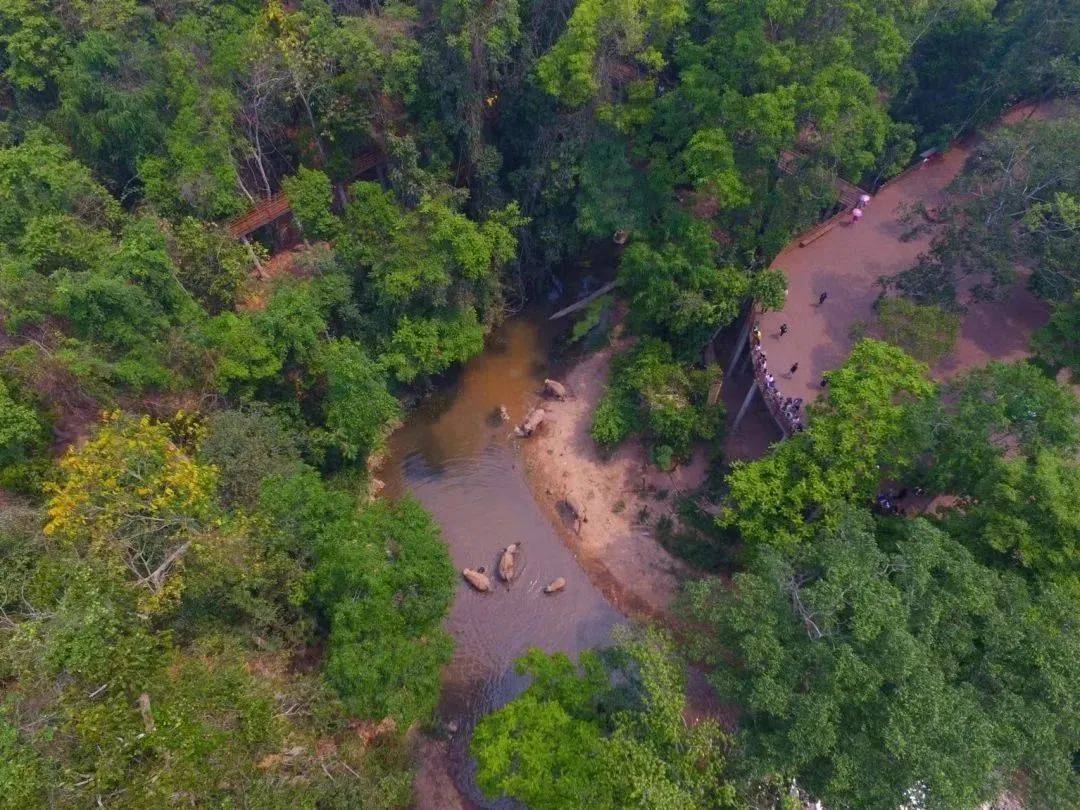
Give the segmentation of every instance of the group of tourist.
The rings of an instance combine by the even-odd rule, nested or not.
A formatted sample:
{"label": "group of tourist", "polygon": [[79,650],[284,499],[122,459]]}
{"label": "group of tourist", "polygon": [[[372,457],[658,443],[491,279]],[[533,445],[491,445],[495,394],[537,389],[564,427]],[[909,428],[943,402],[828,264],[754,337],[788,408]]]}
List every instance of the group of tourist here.
{"label": "group of tourist", "polygon": [[[876,499],[875,507],[879,514],[897,516],[905,516],[907,512],[906,507],[900,506],[898,502],[904,500],[908,495],[909,491],[907,487],[903,487],[899,491],[895,491],[888,489],[877,494]],[[915,486],[913,491],[914,495],[918,497],[924,495],[924,489],[919,486]]]}
{"label": "group of tourist", "polygon": [[[777,388],[775,375],[769,370],[766,355],[762,347],[762,334],[759,322],[754,322],[750,347],[755,376],[767,406],[786,435],[804,430],[802,415],[803,398],[783,397]],[[789,331],[788,323],[782,323],[775,337],[781,340]],[[822,307],[828,299],[828,291],[822,291],[819,295],[816,306]],[[791,380],[799,368],[799,362],[795,361],[788,370],[787,377]],[[822,376],[819,387],[825,388],[829,382],[827,376]]]}
{"label": "group of tourist", "polygon": [[857,224],[861,219],[864,213],[864,210],[869,203],[871,198],[868,194],[861,194],[859,205],[855,207],[851,210],[851,217],[850,224]]}
{"label": "group of tourist", "polygon": [[[754,373],[766,405],[785,433],[792,433],[804,430],[801,412],[803,404],[803,398],[784,397],[777,387],[775,376],[768,368],[766,355],[762,348],[760,325],[755,323],[753,330],[753,338],[751,342],[751,351]],[[795,363],[788,374],[793,375],[799,366]],[[788,331],[785,323],[781,328],[781,336]]]}

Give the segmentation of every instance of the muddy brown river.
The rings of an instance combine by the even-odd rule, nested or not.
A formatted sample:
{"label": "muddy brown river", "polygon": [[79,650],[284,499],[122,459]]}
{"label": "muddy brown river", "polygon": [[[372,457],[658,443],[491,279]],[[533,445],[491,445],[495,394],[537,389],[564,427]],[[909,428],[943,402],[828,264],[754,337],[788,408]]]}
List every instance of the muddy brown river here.
{"label": "muddy brown river", "polygon": [[[625,620],[594,586],[532,496],[525,478],[519,440],[510,433],[536,399],[544,377],[552,374],[547,361],[555,332],[539,310],[515,317],[491,335],[485,352],[465,366],[452,384],[421,402],[390,440],[388,461],[380,472],[391,498],[410,490],[438,520],[456,568],[485,566],[493,573],[500,551],[509,543],[522,543],[521,569],[510,589],[500,585],[488,594],[475,593],[461,579],[445,627],[457,640],[453,660],[444,672],[440,719],[452,730],[449,767],[462,794],[484,807],[515,806],[505,802],[485,802],[475,786],[467,742],[477,720],[521,692],[527,682],[513,671],[513,662],[530,647],[573,654],[608,643],[613,625]],[[542,587],[559,576],[568,580],[564,592],[545,596]],[[504,404],[512,417],[509,425],[499,421],[495,411]]]}

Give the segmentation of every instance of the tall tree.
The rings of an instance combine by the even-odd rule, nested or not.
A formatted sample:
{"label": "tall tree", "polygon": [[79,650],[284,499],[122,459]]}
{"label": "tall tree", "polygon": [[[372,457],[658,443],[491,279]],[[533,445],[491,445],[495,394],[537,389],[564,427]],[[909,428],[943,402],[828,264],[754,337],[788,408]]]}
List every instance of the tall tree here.
{"label": "tall tree", "polygon": [[863,340],[854,347],[848,360],[840,369],[829,373],[827,395],[824,401],[810,406],[809,428],[779,445],[771,454],[757,461],[735,463],[729,476],[725,508],[718,519],[720,525],[737,530],[751,555],[767,547],[790,549],[812,537],[822,524],[831,527],[844,512],[845,504],[869,502],[883,478],[909,468],[917,449],[911,416],[912,408],[935,389],[926,376],[926,368],[895,347],[877,341]]}
{"label": "tall tree", "polygon": [[1044,807],[1068,807],[1079,789],[1072,761],[1080,720],[1076,666],[1071,665],[1080,643],[1075,621],[1062,621],[1076,606],[1062,591],[1030,589],[1019,577],[981,566],[960,543],[922,519],[878,529],[869,514],[851,508],[815,539],[789,552],[770,548],[729,586],[713,579],[689,586],[689,616],[708,630],[695,636],[694,649],[717,668],[711,677],[723,696],[737,702],[744,711],[739,738],[744,750],[740,762],[751,778],[791,778],[830,807],[894,808],[910,802],[929,807],[973,806],[998,795],[1022,768],[1031,800]]}

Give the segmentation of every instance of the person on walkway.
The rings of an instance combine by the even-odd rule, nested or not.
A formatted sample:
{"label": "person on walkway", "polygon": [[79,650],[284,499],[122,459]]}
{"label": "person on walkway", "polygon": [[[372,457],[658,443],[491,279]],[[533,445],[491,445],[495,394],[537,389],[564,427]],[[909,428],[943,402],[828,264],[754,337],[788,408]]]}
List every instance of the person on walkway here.
{"label": "person on walkway", "polygon": [[871,195],[863,193],[860,197],[860,207],[865,210],[871,200]]}
{"label": "person on walkway", "polygon": [[820,382],[820,387],[824,389],[827,385],[828,381],[826,377],[822,377],[821,381]]}
{"label": "person on walkway", "polygon": [[775,377],[770,373],[765,374],[765,381],[768,387],[772,388],[775,384]]}
{"label": "person on walkway", "polygon": [[788,323],[782,323],[779,329],[779,334],[782,338],[788,331]]}
{"label": "person on walkway", "polygon": [[828,296],[827,291],[823,291],[820,295],[818,301],[818,306],[823,305],[826,300]]}
{"label": "person on walkway", "polygon": [[852,209],[851,216],[851,224],[857,224],[861,219],[863,215],[863,212],[861,208],[855,207],[857,208]]}
{"label": "person on walkway", "polygon": [[761,343],[762,335],[759,324],[755,322],[753,329],[753,333],[755,345],[760,345]]}
{"label": "person on walkway", "polygon": [[792,377],[797,371],[799,366],[799,362],[795,362],[789,369],[789,377]]}

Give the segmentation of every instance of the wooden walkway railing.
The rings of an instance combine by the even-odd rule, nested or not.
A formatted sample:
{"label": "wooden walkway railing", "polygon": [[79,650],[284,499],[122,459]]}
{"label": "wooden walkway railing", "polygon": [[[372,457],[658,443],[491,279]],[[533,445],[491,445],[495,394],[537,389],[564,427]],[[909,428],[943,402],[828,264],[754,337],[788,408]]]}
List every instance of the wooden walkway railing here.
{"label": "wooden walkway railing", "polygon": [[230,234],[235,237],[241,238],[289,213],[291,209],[288,200],[283,192],[278,192],[269,198],[265,199],[243,214],[229,221],[226,226]]}
{"label": "wooden walkway railing", "polygon": [[[233,237],[242,238],[256,230],[290,213],[291,209],[286,194],[279,192],[263,200],[244,213],[228,221],[225,226]],[[354,160],[352,166],[352,175],[356,177],[373,168],[381,162],[383,156],[375,150],[363,154]]]}
{"label": "wooden walkway railing", "polygon": [[[804,247],[829,232],[859,204],[863,195],[868,195],[868,192],[841,178],[835,177],[832,182],[833,187],[838,195],[838,199],[841,209],[800,236],[798,241],[799,247]],[[785,150],[780,153],[777,163],[779,170],[786,174],[793,174],[801,155],[796,151]]]}

